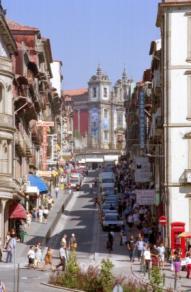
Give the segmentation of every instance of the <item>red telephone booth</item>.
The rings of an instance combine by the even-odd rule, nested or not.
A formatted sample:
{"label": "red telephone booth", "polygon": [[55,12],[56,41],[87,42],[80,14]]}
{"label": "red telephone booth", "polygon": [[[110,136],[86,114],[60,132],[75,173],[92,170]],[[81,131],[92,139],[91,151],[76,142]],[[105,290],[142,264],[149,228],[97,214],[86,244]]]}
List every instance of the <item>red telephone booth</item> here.
{"label": "red telephone booth", "polygon": [[175,222],[171,223],[171,248],[173,251],[180,248],[182,255],[180,256],[185,257],[186,249],[186,243],[185,238],[179,238],[178,235],[183,232],[185,231],[185,223],[181,222]]}

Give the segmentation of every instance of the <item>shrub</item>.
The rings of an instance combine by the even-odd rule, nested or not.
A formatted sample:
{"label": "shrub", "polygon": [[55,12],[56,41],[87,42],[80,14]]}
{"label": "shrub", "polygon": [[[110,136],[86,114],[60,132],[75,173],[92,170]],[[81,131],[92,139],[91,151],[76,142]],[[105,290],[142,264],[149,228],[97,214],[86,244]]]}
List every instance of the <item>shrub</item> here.
{"label": "shrub", "polygon": [[155,292],[162,292],[163,288],[162,290],[163,279],[160,271],[160,268],[156,266],[155,266],[153,267],[152,267],[150,275],[150,283],[152,286]]}
{"label": "shrub", "polygon": [[100,282],[103,288],[103,290],[104,292],[108,292],[112,291],[112,288],[114,284],[115,280],[115,279],[112,273],[113,264],[112,263],[109,259],[105,260],[102,260],[100,273],[99,276]]}

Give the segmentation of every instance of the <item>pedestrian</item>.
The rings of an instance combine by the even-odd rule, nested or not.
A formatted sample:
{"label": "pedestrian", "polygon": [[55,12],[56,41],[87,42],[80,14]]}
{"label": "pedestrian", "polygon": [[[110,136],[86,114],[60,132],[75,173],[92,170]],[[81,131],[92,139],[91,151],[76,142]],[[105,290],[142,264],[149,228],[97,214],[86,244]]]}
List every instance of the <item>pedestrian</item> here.
{"label": "pedestrian", "polygon": [[186,260],[186,264],[187,276],[186,276],[189,280],[191,273],[191,256],[190,251],[187,255]]}
{"label": "pedestrian", "polygon": [[112,250],[113,252],[113,247],[114,237],[112,232],[110,231],[108,234],[106,246],[107,250],[108,248],[109,254]]}
{"label": "pedestrian", "polygon": [[6,251],[7,249],[7,251],[6,263],[10,263],[12,262],[13,254],[14,250],[15,252],[16,242],[15,236],[16,235],[12,234],[7,244]]}
{"label": "pedestrian", "polygon": [[49,211],[47,206],[45,206],[43,210],[44,223],[47,223],[47,220]]}
{"label": "pedestrian", "polygon": [[129,241],[127,242],[127,246],[129,254],[130,262],[134,262],[134,258],[135,254],[134,256],[136,246],[135,243],[135,241],[133,235],[131,235]]}
{"label": "pedestrian", "polygon": [[31,245],[27,254],[28,260],[28,267],[31,268],[29,267],[34,267],[35,255],[34,247],[32,246]]}
{"label": "pedestrian", "polygon": [[41,266],[42,262],[42,252],[41,247],[39,242],[35,247],[34,249],[35,255],[34,263],[34,267],[38,267],[39,268]]}
{"label": "pedestrian", "polygon": [[68,258],[68,247],[67,240],[67,236],[65,233],[63,237],[61,240],[61,246],[65,249],[66,261]]}
{"label": "pedestrian", "polygon": [[58,197],[59,191],[59,187],[57,185],[55,188],[55,195],[57,199]]}
{"label": "pedestrian", "polygon": [[121,230],[120,235],[120,246],[122,246],[127,243],[127,237],[125,233],[125,231]]}
{"label": "pedestrian", "polygon": [[50,195],[48,198],[48,210],[50,211],[52,207],[53,201],[52,197]]}
{"label": "pedestrian", "polygon": [[25,236],[26,234],[26,230],[24,221],[21,221],[21,223],[19,227],[19,234],[20,242],[23,243],[24,243]]}
{"label": "pedestrian", "polygon": [[0,280],[0,292],[6,292],[7,291],[5,286],[4,282]]}
{"label": "pedestrian", "polygon": [[165,257],[165,247],[162,241],[160,245],[158,248],[157,247],[159,258],[159,265],[161,269],[164,269]]}
{"label": "pedestrian", "polygon": [[175,276],[175,280],[176,282],[179,277],[180,279],[181,264],[181,260],[179,255],[176,251],[174,256],[173,263],[173,264]]}
{"label": "pedestrian", "polygon": [[28,227],[29,227],[32,221],[32,216],[30,212],[27,212],[26,217],[26,222]]}
{"label": "pedestrian", "polygon": [[45,265],[51,265],[52,267],[52,251],[50,247],[48,247],[45,257]]}
{"label": "pedestrian", "polygon": [[61,266],[62,267],[62,271],[65,271],[66,260],[65,255],[65,250],[62,246],[59,251],[60,258],[60,262],[57,266],[56,264],[56,269],[57,269]]}
{"label": "pedestrian", "polygon": [[70,245],[70,251],[74,251],[75,252],[77,248],[78,244],[77,246],[77,242],[76,237],[74,233],[72,233],[70,240],[69,247]]}
{"label": "pedestrian", "polygon": [[7,247],[10,237],[11,239],[10,232],[9,231],[8,231],[6,236],[4,248],[7,249]]}
{"label": "pedestrian", "polygon": [[140,236],[137,241],[136,243],[137,253],[137,257],[139,261],[140,261],[144,251],[144,244],[145,244],[142,236]]}
{"label": "pedestrian", "polygon": [[41,206],[39,206],[38,215],[40,224],[41,222],[42,224],[43,218],[43,210]]}
{"label": "pedestrian", "polygon": [[151,255],[150,248],[148,244],[145,249],[143,254],[145,266],[145,270],[146,272],[150,272]]}

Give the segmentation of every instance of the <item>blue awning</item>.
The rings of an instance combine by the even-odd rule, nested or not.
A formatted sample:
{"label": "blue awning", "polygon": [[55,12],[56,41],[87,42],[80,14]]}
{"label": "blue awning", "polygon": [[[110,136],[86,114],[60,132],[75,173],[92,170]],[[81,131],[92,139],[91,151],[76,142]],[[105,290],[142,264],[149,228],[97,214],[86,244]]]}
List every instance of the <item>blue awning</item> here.
{"label": "blue awning", "polygon": [[48,188],[46,183],[39,177],[35,175],[28,175],[28,179],[30,183],[31,186],[35,186],[38,187],[40,193],[47,192],[48,192]]}

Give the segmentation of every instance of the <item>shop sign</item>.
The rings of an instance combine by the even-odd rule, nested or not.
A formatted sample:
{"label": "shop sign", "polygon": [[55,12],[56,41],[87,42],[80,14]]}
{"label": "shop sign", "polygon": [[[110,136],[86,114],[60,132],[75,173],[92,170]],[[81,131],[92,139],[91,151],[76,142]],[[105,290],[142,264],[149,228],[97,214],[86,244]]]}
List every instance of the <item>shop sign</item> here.
{"label": "shop sign", "polygon": [[141,183],[150,182],[152,178],[152,175],[150,163],[148,157],[142,157],[137,156],[134,160],[134,164],[135,174],[134,172],[135,178],[135,182],[137,183]]}
{"label": "shop sign", "polygon": [[37,176],[44,177],[51,177],[51,171],[38,170],[36,173]]}
{"label": "shop sign", "polygon": [[44,121],[40,120],[38,121],[37,121],[36,125],[39,127],[54,127],[54,121]]}
{"label": "shop sign", "polygon": [[155,203],[155,189],[150,190],[148,189],[136,189],[135,192],[136,196],[136,200],[137,204],[142,205],[154,205]]}
{"label": "shop sign", "polygon": [[139,140],[140,148],[143,149],[144,149],[145,145],[145,110],[144,112],[145,108],[145,95],[143,91],[142,90],[139,94]]}

